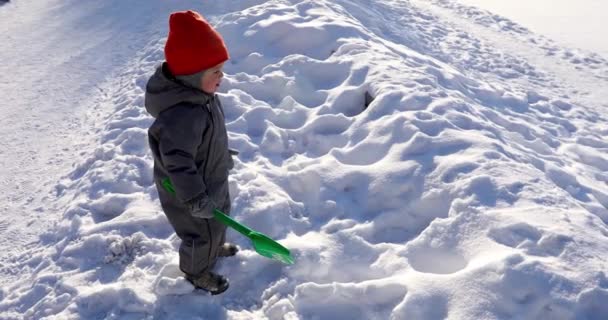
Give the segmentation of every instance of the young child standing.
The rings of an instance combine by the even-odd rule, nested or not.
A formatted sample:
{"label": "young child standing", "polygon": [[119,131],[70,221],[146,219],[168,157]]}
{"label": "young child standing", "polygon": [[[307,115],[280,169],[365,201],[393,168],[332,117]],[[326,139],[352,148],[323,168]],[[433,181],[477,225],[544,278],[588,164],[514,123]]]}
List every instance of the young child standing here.
{"label": "young child standing", "polygon": [[216,294],[224,292],[230,286],[226,278],[212,271],[217,258],[235,255],[238,250],[236,246],[225,242],[226,227],[214,218],[213,210],[217,208],[229,215],[230,209],[230,199],[228,181],[228,173],[234,164],[228,146],[228,140],[223,109],[216,92],[223,76],[222,68],[229,55],[221,35],[199,14],[192,10],[172,13],[169,20],[169,32],[164,51],[166,62],[159,66],[147,83],[145,99],[146,110],[156,119],[148,130],[149,143],[154,159],[154,178],[162,208],[176,233],[182,241],[179,250],[180,268],[194,286]]}

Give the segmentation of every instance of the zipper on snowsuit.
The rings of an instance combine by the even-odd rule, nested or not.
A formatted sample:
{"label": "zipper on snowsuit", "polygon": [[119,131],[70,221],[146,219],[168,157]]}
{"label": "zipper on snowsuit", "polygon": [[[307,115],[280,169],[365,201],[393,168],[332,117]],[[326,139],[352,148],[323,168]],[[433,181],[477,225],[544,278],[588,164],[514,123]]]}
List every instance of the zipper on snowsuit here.
{"label": "zipper on snowsuit", "polygon": [[[205,219],[206,224],[209,238],[209,246],[208,259],[209,267],[211,264],[211,259],[213,244],[213,239],[210,226],[209,219]],[[213,112],[211,111],[210,102],[207,102],[206,107],[210,115],[211,125],[211,133],[210,131],[211,136],[211,140],[213,140],[214,129]],[[212,146],[214,144],[210,144],[205,163],[203,170],[203,176],[204,176],[207,170],[207,165],[208,167]],[[211,101],[213,102],[214,96]],[[210,193],[208,196],[211,197]]]}

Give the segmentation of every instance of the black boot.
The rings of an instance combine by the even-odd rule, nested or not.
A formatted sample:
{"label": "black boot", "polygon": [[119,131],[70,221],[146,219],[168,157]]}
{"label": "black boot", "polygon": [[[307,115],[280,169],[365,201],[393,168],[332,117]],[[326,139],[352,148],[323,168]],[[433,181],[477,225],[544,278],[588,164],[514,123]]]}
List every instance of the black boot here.
{"label": "black boot", "polygon": [[186,279],[192,283],[197,289],[201,289],[209,292],[213,295],[221,294],[228,289],[229,285],[228,280],[224,277],[215,273],[208,271],[197,277],[186,275]]}

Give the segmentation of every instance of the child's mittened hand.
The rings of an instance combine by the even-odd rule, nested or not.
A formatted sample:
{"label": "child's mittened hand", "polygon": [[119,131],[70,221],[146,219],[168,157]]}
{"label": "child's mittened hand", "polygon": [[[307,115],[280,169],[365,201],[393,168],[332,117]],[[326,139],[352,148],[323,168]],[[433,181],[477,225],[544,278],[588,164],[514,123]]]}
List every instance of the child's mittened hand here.
{"label": "child's mittened hand", "polygon": [[215,203],[211,198],[206,195],[202,195],[201,197],[198,197],[186,203],[192,215],[197,218],[209,219],[214,217],[214,209],[217,207]]}

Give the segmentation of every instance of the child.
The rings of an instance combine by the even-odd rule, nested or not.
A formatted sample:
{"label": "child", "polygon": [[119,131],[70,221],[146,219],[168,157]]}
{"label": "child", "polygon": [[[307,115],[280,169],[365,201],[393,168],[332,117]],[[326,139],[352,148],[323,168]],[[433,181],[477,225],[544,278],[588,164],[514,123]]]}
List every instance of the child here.
{"label": "child", "polygon": [[175,231],[182,241],[179,250],[180,268],[194,286],[216,294],[224,292],[229,286],[227,279],[212,271],[217,257],[234,256],[238,250],[236,246],[225,242],[226,227],[214,218],[213,210],[217,208],[229,215],[230,201],[228,181],[228,172],[233,166],[222,106],[219,99],[215,94],[223,76],[222,68],[229,55],[222,38],[199,13],[191,11],[172,13],[169,20],[169,32],[164,51],[166,62],[159,66],[147,83],[145,99],[146,110],[156,119],[148,131],[149,143],[154,159],[154,178],[162,208]]}

